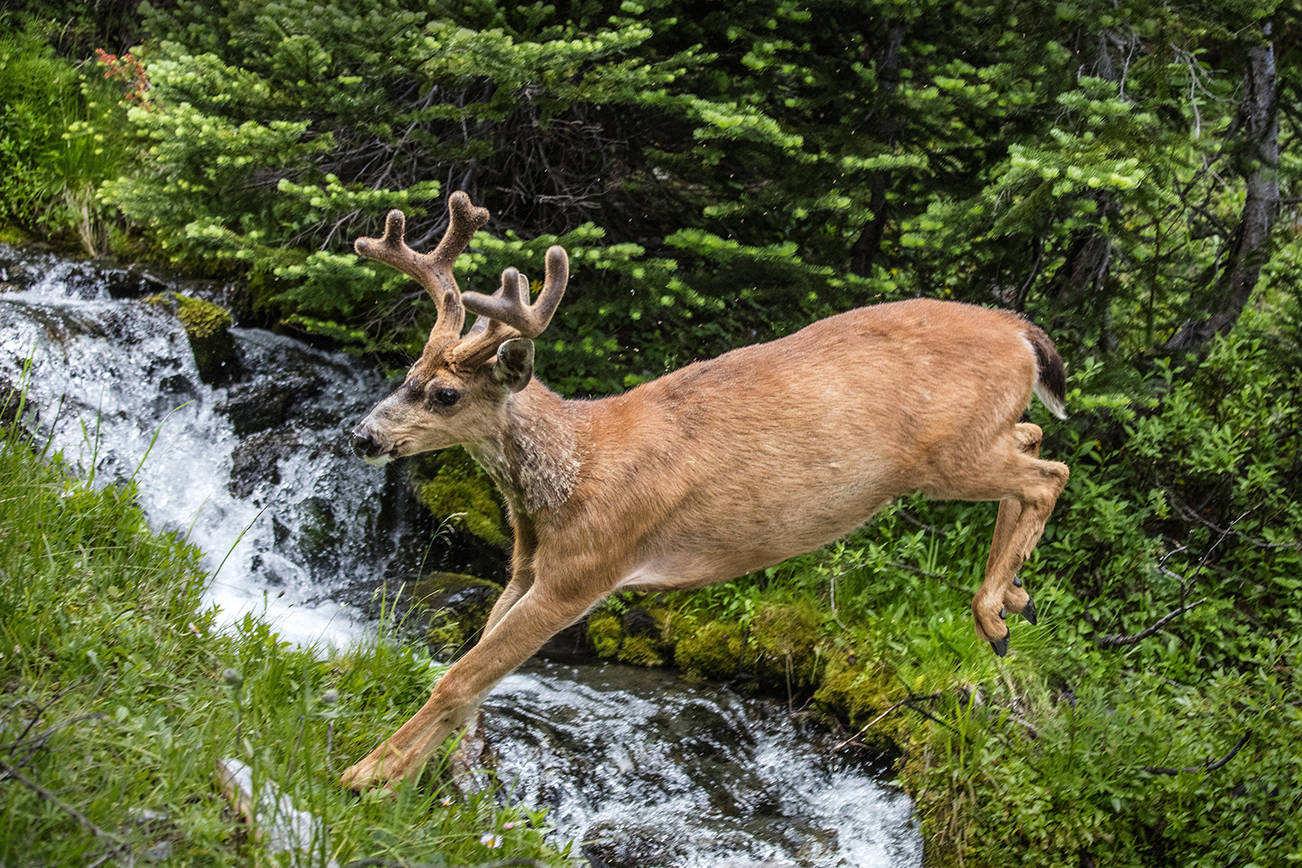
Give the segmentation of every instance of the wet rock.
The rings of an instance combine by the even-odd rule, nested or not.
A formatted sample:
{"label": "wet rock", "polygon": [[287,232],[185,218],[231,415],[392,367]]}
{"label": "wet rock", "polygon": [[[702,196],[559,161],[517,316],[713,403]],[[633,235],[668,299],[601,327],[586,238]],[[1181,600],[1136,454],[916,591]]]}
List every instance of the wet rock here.
{"label": "wet rock", "polygon": [[632,823],[605,821],[589,827],[583,834],[582,855],[588,859],[592,868],[674,868],[684,863],[691,854],[688,842],[664,827],[648,826]]}
{"label": "wet rock", "polygon": [[338,535],[339,530],[335,514],[330,503],[323,498],[314,496],[305,499],[299,503],[297,519],[298,531],[294,548],[301,557],[308,560],[317,560],[328,554]]}
{"label": "wet rock", "polygon": [[0,291],[28,291],[46,283],[57,282],[66,297],[88,299],[99,298],[101,294],[96,263],[61,258],[46,248],[38,246],[20,248],[0,243]]}
{"label": "wet rock", "polygon": [[234,384],[228,390],[227,397],[217,408],[229,417],[238,436],[245,437],[276,427],[284,427],[300,406],[314,398],[321,392],[321,384],[311,377],[289,375],[265,376],[251,381]]}
{"label": "wet rock", "polygon": [[230,312],[215,304],[190,296],[176,294],[177,304],[176,313],[187,333],[201,380],[212,385],[223,385],[236,379],[243,373],[233,338],[229,331],[234,322]]}
{"label": "wet rock", "polygon": [[426,639],[435,649],[452,656],[470,646],[478,635],[502,589],[498,584],[469,575],[445,572],[432,572],[411,586],[411,597],[416,615],[425,626]]}
{"label": "wet rock", "polygon": [[594,662],[599,656],[589,635],[588,622],[586,618],[554,635],[547,641],[539,652],[539,656],[556,662],[575,663]]}
{"label": "wet rock", "polygon": [[114,299],[137,299],[165,292],[170,288],[167,280],[154,274],[140,266],[104,265],[99,272],[104,290]]}
{"label": "wet rock", "polygon": [[240,441],[232,452],[232,463],[230,476],[227,486],[229,493],[238,498],[250,498],[260,485],[278,485],[281,480],[278,465],[281,458],[288,453],[287,445],[283,436],[274,431],[253,434]]}
{"label": "wet rock", "polygon": [[206,300],[176,292],[166,292],[144,298],[146,302],[171,311],[184,328],[190,344],[200,379],[210,385],[224,385],[238,379],[243,373],[234,339],[230,332],[234,322],[231,313],[220,306]]}

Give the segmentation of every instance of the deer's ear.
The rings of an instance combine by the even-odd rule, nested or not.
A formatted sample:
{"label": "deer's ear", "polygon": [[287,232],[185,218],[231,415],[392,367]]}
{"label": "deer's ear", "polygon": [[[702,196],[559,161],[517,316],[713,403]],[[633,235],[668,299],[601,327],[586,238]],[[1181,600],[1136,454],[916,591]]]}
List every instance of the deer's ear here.
{"label": "deer's ear", "polygon": [[532,380],[534,363],[534,346],[532,340],[525,338],[512,338],[502,343],[498,348],[493,373],[494,382],[504,385],[513,392],[519,392]]}

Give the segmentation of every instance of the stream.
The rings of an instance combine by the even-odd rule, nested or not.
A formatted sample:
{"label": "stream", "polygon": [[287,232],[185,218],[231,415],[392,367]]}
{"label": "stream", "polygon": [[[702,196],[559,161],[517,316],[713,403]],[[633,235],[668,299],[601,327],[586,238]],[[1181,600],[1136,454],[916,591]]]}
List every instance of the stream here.
{"label": "stream", "polygon": [[[233,328],[233,358],[205,383],[181,325],[167,307],[142,300],[157,293],[180,292],[223,301],[223,288],[0,245],[0,390],[20,383],[30,366],[29,403],[37,409],[36,433],[96,484],[133,478],[143,508],[155,528],[180,531],[201,549],[213,578],[205,597],[229,626],[252,612],[297,644],[342,647],[374,630],[362,602],[377,589],[410,581],[439,554],[394,465],[378,470],[351,456],[345,432],[389,390],[381,377],[350,358],[259,329]],[[487,735],[506,797],[548,810],[559,845],[571,840],[592,866],[702,868],[921,866],[922,844],[909,799],[886,779],[886,771],[831,751],[832,735],[775,702],[740,696],[719,685],[688,686],[668,672],[613,665],[571,665],[536,660],[503,681],[485,701]]]}

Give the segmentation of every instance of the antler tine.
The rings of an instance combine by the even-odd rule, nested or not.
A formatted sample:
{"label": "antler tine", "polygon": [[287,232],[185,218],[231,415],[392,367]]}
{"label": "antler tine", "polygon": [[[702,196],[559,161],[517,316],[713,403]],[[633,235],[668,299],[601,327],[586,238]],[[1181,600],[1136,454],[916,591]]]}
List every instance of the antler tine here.
{"label": "antler tine", "polygon": [[420,254],[405,243],[405,214],[399,209],[391,210],[386,217],[384,234],[380,237],[359,237],[353,246],[358,255],[383,263],[413,278],[429,293],[436,305],[438,317],[429,337],[432,341],[437,335],[453,340],[460,336],[465,314],[460,291],[453,274],[453,265],[458,256],[464,251],[474,233],[489,220],[489,211],[472,205],[468,196],[463,191],[456,191],[448,199],[449,222],[442,239],[432,253]]}
{"label": "antler tine", "polygon": [[502,288],[491,296],[470,292],[462,293],[462,302],[465,308],[478,316],[501,323],[514,329],[522,336],[530,338],[536,337],[546,329],[565,291],[568,280],[568,260],[565,250],[559,246],[551,246],[546,253],[546,273],[544,285],[537,299],[532,305],[528,304],[528,282],[512,267],[502,272]]}
{"label": "antler tine", "polygon": [[[514,268],[510,267],[502,271],[500,287],[493,293],[493,298],[502,298],[509,294],[515,299],[512,304],[523,304],[528,292],[528,280]],[[497,332],[506,327],[501,321],[482,315],[477,315],[475,322],[466,334],[467,338],[487,332]]]}

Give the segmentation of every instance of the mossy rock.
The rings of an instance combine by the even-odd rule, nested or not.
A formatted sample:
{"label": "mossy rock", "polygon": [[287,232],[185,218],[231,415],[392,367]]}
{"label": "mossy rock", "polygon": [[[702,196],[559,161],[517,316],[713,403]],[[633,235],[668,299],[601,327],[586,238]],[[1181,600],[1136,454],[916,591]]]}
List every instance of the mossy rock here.
{"label": "mossy rock", "polygon": [[707,678],[719,680],[728,680],[738,676],[744,664],[745,630],[740,624],[721,621],[711,621],[696,629],[686,629],[674,647],[674,659],[690,678],[697,679]]}
{"label": "mossy rock", "polygon": [[660,645],[655,639],[648,635],[638,635],[636,636],[626,636],[618,651],[617,658],[620,662],[645,667],[659,667],[665,664],[665,658],[661,651]]}
{"label": "mossy rock", "polygon": [[207,340],[222,332],[228,331],[234,324],[233,316],[228,310],[216,304],[195,297],[177,293],[174,297],[176,302],[176,314],[191,340]]}
{"label": "mossy rock", "polygon": [[803,603],[782,603],[761,607],[751,621],[751,636],[757,651],[755,664],[756,676],[761,682],[776,688],[810,688],[816,684],[823,664],[821,618],[813,606]]}
{"label": "mossy rock", "polygon": [[17,246],[27,244],[30,240],[28,235],[20,228],[12,224],[5,222],[0,222],[0,243]]}
{"label": "mossy rock", "polygon": [[299,525],[298,547],[303,554],[310,558],[318,558],[330,551],[340,536],[334,513],[328,501],[320,497],[310,497],[302,504],[302,513]]}
{"label": "mossy rock", "polygon": [[211,385],[221,385],[235,379],[240,371],[236,347],[229,329],[235,324],[231,312],[212,302],[179,293],[168,292],[146,297],[143,301],[170,310],[185,329],[201,380]]}
{"label": "mossy rock", "polygon": [[413,482],[417,500],[437,518],[463,530],[494,546],[506,547],[510,539],[493,483],[484,471],[460,448],[441,451],[432,461],[432,473],[421,469],[413,472]]}
{"label": "mossy rock", "polygon": [[[895,704],[899,697],[899,687],[889,669],[880,665],[865,665],[865,660],[872,660],[843,648],[825,654],[825,663],[814,699],[822,707],[849,721],[852,728],[862,727]],[[907,741],[907,734],[899,731],[900,719],[891,714],[876,723],[871,731],[860,736],[859,740],[870,747],[887,752],[894,752],[896,745]]]}
{"label": "mossy rock", "polygon": [[664,619],[668,616],[665,611],[635,605],[631,606],[621,603],[619,607],[607,607],[590,614],[587,620],[588,638],[598,657],[613,658],[621,662],[644,667],[663,667],[672,656],[671,646],[664,638]]}
{"label": "mossy rock", "polygon": [[470,646],[477,638],[502,589],[498,584],[466,574],[445,572],[433,572],[416,582],[411,589],[413,612],[423,626],[426,641],[437,653],[452,656]]}
{"label": "mossy rock", "polygon": [[614,657],[618,652],[623,640],[623,633],[620,617],[608,610],[602,610],[590,614],[587,621],[588,635],[594,649],[598,656],[604,658]]}

